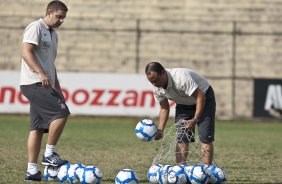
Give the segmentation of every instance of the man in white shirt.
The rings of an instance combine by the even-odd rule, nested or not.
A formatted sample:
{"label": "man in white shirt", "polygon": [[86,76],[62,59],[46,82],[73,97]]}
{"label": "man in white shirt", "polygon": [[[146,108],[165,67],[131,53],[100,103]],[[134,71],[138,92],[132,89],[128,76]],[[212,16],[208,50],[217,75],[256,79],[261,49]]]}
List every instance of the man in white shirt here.
{"label": "man in white shirt", "polygon": [[65,160],[62,160],[56,152],[56,145],[63,130],[66,121],[70,113],[65,101],[57,76],[55,65],[55,60],[57,53],[58,36],[54,28],[58,28],[64,21],[68,10],[67,6],[61,1],[54,0],[48,4],[45,17],[31,23],[27,26],[24,32],[22,48],[22,59],[20,81],[20,87],[22,92],[30,102],[30,131],[28,139],[28,160],[27,173],[24,180],[38,181],[42,181],[42,174],[38,169],[37,165],[43,134],[48,132],[47,142],[45,152],[42,158],[42,165],[60,166],[69,161]]}
{"label": "man in white shirt", "polygon": [[[145,71],[147,78],[152,84],[154,87],[154,98],[160,105],[158,132],[155,139],[158,140],[162,138],[163,134],[169,115],[170,108],[168,100],[173,100],[176,104],[175,122],[182,122],[185,128],[185,135],[181,132],[177,132],[176,161],[177,163],[182,164],[186,163],[189,149],[189,143],[195,141],[194,134],[195,125],[198,125],[199,138],[201,142],[201,146],[202,160],[204,164],[212,164],[214,148],[213,147],[215,123],[215,113],[216,107],[215,96],[212,88],[204,77],[189,69],[183,68],[178,68],[166,69],[158,62],[151,62],[146,66]],[[176,131],[184,131],[180,129]]]}

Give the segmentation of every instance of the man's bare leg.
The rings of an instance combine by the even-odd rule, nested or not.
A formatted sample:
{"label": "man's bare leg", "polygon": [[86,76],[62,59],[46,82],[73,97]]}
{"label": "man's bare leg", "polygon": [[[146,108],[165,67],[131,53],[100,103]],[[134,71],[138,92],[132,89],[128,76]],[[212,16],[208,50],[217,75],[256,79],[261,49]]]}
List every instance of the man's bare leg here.
{"label": "man's bare leg", "polygon": [[57,119],[53,121],[49,124],[49,130],[48,135],[47,144],[52,145],[56,145],[60,137],[65,125],[67,118],[68,117],[64,117],[64,118]]}
{"label": "man's bare leg", "polygon": [[213,144],[212,142],[210,143],[203,143],[201,144],[201,148],[202,160],[204,164],[206,164],[211,165],[213,160],[213,156],[214,152]]}
{"label": "man's bare leg", "polygon": [[49,124],[49,129],[46,147],[45,152],[42,158],[42,164],[45,165],[60,166],[68,162],[67,160],[62,160],[56,151],[56,146],[59,139],[64,128],[67,118],[68,117],[62,117],[64,118],[60,118],[53,121]]}
{"label": "man's bare leg", "polygon": [[37,129],[39,130],[34,130],[30,131],[27,143],[28,151],[28,163],[36,163],[37,165],[38,159],[38,158],[40,151],[42,139],[44,131],[45,130],[41,130]]}
{"label": "man's bare leg", "polygon": [[185,164],[187,159],[188,153],[189,145],[184,143],[178,143],[176,146],[176,162],[179,164]]}

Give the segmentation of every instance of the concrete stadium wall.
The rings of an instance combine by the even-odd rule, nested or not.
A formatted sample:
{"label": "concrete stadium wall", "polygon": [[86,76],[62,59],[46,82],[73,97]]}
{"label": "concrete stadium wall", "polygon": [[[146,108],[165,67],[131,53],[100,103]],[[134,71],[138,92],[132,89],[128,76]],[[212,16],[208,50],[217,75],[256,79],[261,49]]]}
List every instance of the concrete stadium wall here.
{"label": "concrete stadium wall", "polygon": [[[148,58],[160,58],[165,67],[187,67],[197,71],[209,79],[215,90],[217,99],[217,117],[222,118],[238,117],[251,118],[253,109],[253,78],[282,78],[282,26],[281,22],[282,14],[282,1],[274,0],[208,0],[204,1],[198,0],[90,0],[63,1],[68,5],[69,11],[64,24],[58,31],[59,37],[59,48],[57,60],[57,70],[62,71],[79,71],[125,73],[143,73]],[[43,0],[20,0],[14,1],[0,0],[0,41],[1,45],[0,54],[0,70],[19,70],[22,36],[23,31],[27,24],[44,16],[46,7],[49,1]]]}

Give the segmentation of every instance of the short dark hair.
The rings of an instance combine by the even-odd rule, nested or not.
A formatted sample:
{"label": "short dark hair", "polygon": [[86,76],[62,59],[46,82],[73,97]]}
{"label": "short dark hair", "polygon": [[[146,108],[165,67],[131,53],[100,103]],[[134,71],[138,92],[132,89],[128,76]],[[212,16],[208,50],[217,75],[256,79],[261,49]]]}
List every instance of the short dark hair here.
{"label": "short dark hair", "polygon": [[161,73],[165,70],[163,66],[158,62],[151,62],[149,63],[148,63],[145,69],[145,73],[147,74],[152,71],[157,73],[159,74],[163,74]]}
{"label": "short dark hair", "polygon": [[47,6],[46,13],[47,16],[48,12],[49,11],[53,11],[51,12],[55,11],[60,10],[67,12],[68,10],[67,6],[61,1],[57,0],[55,0],[51,1]]}

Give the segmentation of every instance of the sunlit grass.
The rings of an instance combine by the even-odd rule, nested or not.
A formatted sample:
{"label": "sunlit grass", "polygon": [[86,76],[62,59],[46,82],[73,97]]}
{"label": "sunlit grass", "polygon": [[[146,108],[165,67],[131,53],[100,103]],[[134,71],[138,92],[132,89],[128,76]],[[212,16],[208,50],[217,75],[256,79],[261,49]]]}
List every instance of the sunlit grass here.
{"label": "sunlit grass", "polygon": [[[149,167],[156,153],[157,142],[142,142],[137,139],[134,132],[135,126],[139,120],[138,118],[103,118],[81,117],[70,117],[65,129],[57,146],[58,152],[63,158],[67,159],[72,163],[82,163],[85,165],[94,165],[101,169],[103,173],[103,183],[114,183],[115,176],[120,169],[129,168],[134,169],[142,183],[147,183],[146,174]],[[282,146],[281,141],[282,123],[235,121],[231,122],[223,121],[218,121],[216,127],[215,158],[221,165],[228,175],[229,183],[282,183],[281,175],[282,171]],[[29,127],[29,120],[28,116],[13,116],[0,116],[0,143],[1,147],[0,152],[0,183],[25,183],[23,180],[26,169],[27,156],[26,145]],[[45,135],[41,152],[42,156],[45,147],[46,139]],[[43,171],[43,166],[41,166],[39,161],[39,169]]]}

